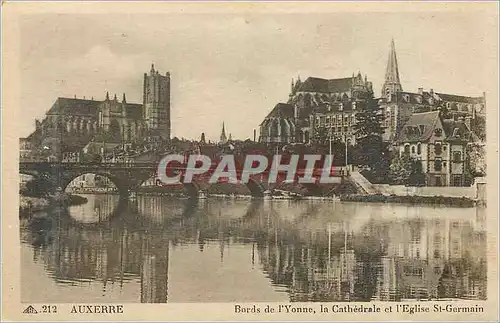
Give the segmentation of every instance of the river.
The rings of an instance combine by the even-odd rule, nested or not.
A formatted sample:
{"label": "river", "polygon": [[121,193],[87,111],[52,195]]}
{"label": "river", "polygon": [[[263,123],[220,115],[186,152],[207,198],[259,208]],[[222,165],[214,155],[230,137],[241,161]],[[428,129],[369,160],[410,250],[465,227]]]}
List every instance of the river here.
{"label": "river", "polygon": [[89,200],[87,204],[37,213],[30,219],[21,219],[21,298],[24,303],[106,302],[121,303],[324,301],[342,301],[460,299],[486,299],[486,210],[482,208],[458,208],[330,201],[294,201],[280,200],[260,201],[209,199],[192,202],[180,199],[139,195],[133,202],[120,202],[116,195],[83,195]]}

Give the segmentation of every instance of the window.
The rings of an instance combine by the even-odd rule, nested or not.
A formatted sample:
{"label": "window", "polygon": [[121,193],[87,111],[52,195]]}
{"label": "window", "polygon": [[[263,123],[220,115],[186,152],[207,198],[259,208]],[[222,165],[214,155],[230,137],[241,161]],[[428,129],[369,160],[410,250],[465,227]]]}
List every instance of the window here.
{"label": "window", "polygon": [[457,151],[453,152],[453,162],[457,163],[461,162],[462,157],[462,153],[460,151]]}
{"label": "window", "polygon": [[404,148],[404,152],[405,154],[409,154],[410,150],[410,146],[409,145],[405,145]]}
{"label": "window", "polygon": [[417,154],[419,154],[420,156],[421,152],[421,145],[419,142],[417,145]]}
{"label": "window", "polygon": [[415,146],[412,146],[411,149],[412,154],[415,154],[416,150]]}
{"label": "window", "polygon": [[441,171],[442,169],[442,162],[441,158],[436,158],[434,162],[434,167],[435,171]]}
{"label": "window", "polygon": [[419,267],[407,266],[405,266],[403,270],[404,270],[404,274],[407,276],[412,276],[423,277],[423,269]]}
{"label": "window", "polygon": [[435,153],[436,155],[440,155],[442,152],[442,148],[441,143],[435,143],[434,149],[435,147]]}
{"label": "window", "polygon": [[442,129],[438,128],[439,129],[435,129],[435,135],[436,137],[440,137],[442,134]]}

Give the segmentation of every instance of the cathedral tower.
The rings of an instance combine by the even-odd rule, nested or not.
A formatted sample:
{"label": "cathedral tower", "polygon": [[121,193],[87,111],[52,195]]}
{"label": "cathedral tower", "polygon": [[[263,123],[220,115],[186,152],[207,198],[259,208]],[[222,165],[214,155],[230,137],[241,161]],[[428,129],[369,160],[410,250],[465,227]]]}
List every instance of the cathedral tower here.
{"label": "cathedral tower", "polygon": [[144,118],[150,134],[155,137],[160,137],[164,139],[170,139],[171,126],[170,117],[170,74],[168,71],[165,76],[164,76],[154,69],[154,65],[152,65],[149,76],[146,72],[144,75],[143,100],[144,106]]}
{"label": "cathedral tower", "polygon": [[395,47],[394,40],[392,38],[391,45],[391,49],[389,54],[388,61],[386,69],[385,80],[384,84],[382,88],[382,97],[386,97],[396,93],[402,91],[402,87],[400,82],[398,66]]}

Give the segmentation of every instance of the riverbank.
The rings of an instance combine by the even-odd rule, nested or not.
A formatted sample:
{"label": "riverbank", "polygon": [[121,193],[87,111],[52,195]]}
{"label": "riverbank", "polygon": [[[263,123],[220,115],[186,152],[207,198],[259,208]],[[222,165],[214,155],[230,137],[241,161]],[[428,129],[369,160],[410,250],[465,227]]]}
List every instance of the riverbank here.
{"label": "riverbank", "polygon": [[[320,196],[312,195],[305,196],[294,193],[288,193],[280,190],[271,195],[265,195],[264,200],[338,200],[347,202],[388,203],[393,203],[413,205],[436,205],[455,207],[463,207],[465,208],[477,206],[477,202],[473,199],[466,197],[430,196],[404,195],[364,194],[349,194],[327,195]],[[161,190],[155,188],[151,189],[141,189],[136,192],[137,195],[179,198],[190,198],[181,190]],[[222,193],[205,192],[199,195],[198,199],[206,199],[208,198],[234,200],[232,199],[252,199],[252,196],[248,194],[237,194],[226,192]],[[78,201],[72,201],[69,205],[82,204]],[[83,197],[72,195],[76,199]],[[108,192],[100,194],[110,194]]]}
{"label": "riverbank", "polygon": [[373,194],[371,195],[350,195],[340,196],[340,201],[353,202],[365,202],[388,203],[398,203],[416,205],[418,204],[423,205],[437,205],[459,207],[472,207],[476,206],[476,202],[470,198],[462,197],[427,196],[403,196],[391,195]]}
{"label": "riverbank", "polygon": [[66,206],[79,205],[87,203],[88,199],[82,196],[65,193],[54,195],[46,198],[42,197],[20,196],[20,201],[19,210],[20,214],[27,215],[31,214],[35,212],[45,210],[57,206]]}

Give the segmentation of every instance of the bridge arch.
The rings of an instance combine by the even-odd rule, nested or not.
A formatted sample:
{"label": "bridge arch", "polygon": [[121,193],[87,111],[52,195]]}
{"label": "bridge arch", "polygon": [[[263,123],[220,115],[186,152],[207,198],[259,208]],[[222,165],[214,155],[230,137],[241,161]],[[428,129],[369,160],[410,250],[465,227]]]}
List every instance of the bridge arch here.
{"label": "bridge arch", "polygon": [[104,177],[108,179],[111,183],[115,185],[121,197],[128,197],[129,193],[130,184],[125,182],[124,180],[110,172],[100,171],[87,171],[83,170],[81,171],[74,171],[62,177],[58,183],[63,191],[64,191],[68,188],[69,184],[82,175],[91,174]]}

